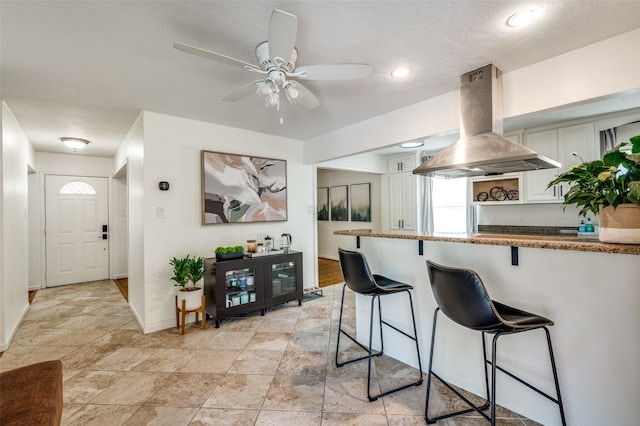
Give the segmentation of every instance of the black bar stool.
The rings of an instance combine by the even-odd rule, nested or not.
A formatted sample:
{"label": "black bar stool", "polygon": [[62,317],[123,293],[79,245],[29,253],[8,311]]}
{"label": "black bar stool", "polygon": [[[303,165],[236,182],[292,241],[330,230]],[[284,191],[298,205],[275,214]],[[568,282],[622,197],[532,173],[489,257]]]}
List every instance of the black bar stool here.
{"label": "black bar stool", "polygon": [[[410,290],[414,289],[411,285],[392,280],[380,275],[372,275],[364,255],[356,251],[351,251],[339,248],[340,264],[345,282],[343,286],[336,351],[335,363],[338,368],[357,361],[368,359],[367,394],[369,401],[374,401],[380,397],[413,386],[417,386],[423,383],[422,373],[414,311]],[[371,378],[371,361],[373,356],[382,356],[384,348],[382,328],[383,324],[407,337],[415,342],[420,377],[417,381],[371,396],[370,390]],[[347,286],[354,292],[371,297],[371,305],[369,339],[368,347],[364,346],[342,328],[342,321],[345,292]],[[405,291],[409,298],[413,323],[413,336],[382,320],[380,297],[391,294],[397,294]],[[341,362],[339,360],[340,334],[344,334],[355,343],[367,351],[367,355],[362,357]],[[377,352],[372,351],[374,304],[377,298],[378,304],[378,316],[380,331],[381,350]]]}
{"label": "black bar stool", "polygon": [[[550,335],[547,326],[552,326],[553,322],[547,318],[511,307],[491,300],[480,277],[472,270],[448,267],[427,261],[427,267],[433,293],[438,306],[434,311],[425,410],[425,420],[430,424],[439,420],[475,411],[495,425],[496,370],[500,371],[557,404],[559,408],[562,424],[566,425],[565,417]],[[484,359],[485,381],[487,396],[486,402],[480,407],[476,406],[434,372],[432,368],[437,316],[440,310],[453,321],[467,328],[482,332],[482,339]],[[504,369],[496,365],[497,341],[500,336],[528,331],[542,328],[546,335],[557,398],[551,396]],[[467,403],[471,408],[446,414],[433,418],[428,417],[430,388],[432,375]],[[485,333],[493,334],[492,349],[492,360],[488,361],[485,340]],[[487,365],[491,365],[491,392],[489,388]],[[487,416],[483,411],[491,407],[491,417]]]}

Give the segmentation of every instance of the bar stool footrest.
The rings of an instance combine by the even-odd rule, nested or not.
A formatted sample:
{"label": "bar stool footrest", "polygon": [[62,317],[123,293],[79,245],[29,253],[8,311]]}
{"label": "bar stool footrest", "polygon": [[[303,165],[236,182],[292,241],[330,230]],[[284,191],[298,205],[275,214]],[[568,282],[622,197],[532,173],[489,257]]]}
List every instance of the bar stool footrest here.
{"label": "bar stool footrest", "polygon": [[451,391],[468,405],[472,408],[470,408],[430,418],[425,414],[425,419],[428,424],[433,424],[441,420],[476,411],[478,413],[487,420],[491,421],[491,418],[483,412],[491,407],[491,403],[487,398],[482,406],[477,406],[470,401],[451,385],[436,374],[437,373],[432,372],[430,374],[437,379]]}

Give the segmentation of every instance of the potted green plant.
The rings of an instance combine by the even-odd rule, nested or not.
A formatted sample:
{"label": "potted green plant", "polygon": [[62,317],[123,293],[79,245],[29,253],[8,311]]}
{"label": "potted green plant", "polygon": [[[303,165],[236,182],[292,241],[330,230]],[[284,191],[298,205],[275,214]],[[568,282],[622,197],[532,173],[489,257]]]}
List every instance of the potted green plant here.
{"label": "potted green plant", "polygon": [[244,246],[236,246],[224,247],[220,246],[215,249],[216,260],[220,261],[224,260],[228,260],[242,258],[244,255]]}
{"label": "potted green plant", "polygon": [[630,143],[622,143],[606,153],[601,160],[585,161],[577,154],[572,153],[583,161],[573,166],[566,172],[561,174],[549,183],[548,187],[564,182],[569,183],[569,189],[564,196],[563,206],[574,204],[580,209],[579,214],[585,216],[590,212],[596,215],[600,214],[600,240],[607,242],[640,243],[640,135],[630,138],[631,148],[630,152],[624,149]]}
{"label": "potted green plant", "polygon": [[182,307],[182,300],[185,300],[187,310],[197,309],[201,304],[201,297],[203,294],[203,287],[196,284],[204,277],[204,258],[187,255],[186,257],[180,258],[173,257],[169,262],[172,268],[173,275],[170,279],[176,283],[174,285],[180,287],[178,294],[178,307]]}

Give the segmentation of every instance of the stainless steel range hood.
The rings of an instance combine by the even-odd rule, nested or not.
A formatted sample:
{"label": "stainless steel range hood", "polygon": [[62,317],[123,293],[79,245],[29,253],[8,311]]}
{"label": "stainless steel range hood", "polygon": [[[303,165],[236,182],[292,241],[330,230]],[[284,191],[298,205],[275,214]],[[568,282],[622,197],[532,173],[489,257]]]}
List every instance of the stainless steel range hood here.
{"label": "stainless steel range hood", "polygon": [[560,167],[560,163],[543,156],[524,146],[513,142],[502,136],[502,73],[494,64],[489,65],[462,75],[460,91],[461,126],[460,130],[461,138],[413,170],[414,174],[453,178],[489,175]]}

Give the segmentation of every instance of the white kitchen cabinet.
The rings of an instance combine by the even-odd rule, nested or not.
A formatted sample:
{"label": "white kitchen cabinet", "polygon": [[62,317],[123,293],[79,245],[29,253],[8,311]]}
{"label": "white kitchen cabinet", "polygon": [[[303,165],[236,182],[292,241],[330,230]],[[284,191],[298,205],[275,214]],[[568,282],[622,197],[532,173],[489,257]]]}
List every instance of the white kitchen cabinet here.
{"label": "white kitchen cabinet", "polygon": [[389,158],[388,163],[388,171],[391,175],[391,173],[404,173],[408,172],[411,173],[415,167],[415,155],[404,155],[406,156],[395,157]]}
{"label": "white kitchen cabinet", "polygon": [[557,175],[566,171],[574,164],[580,163],[580,159],[571,154],[576,151],[585,161],[596,159],[596,152],[593,123],[589,122],[555,129],[533,132],[525,134],[525,145],[539,153],[561,163],[561,168],[549,169],[525,172],[525,195],[524,199],[525,203],[544,203],[561,202],[568,189],[567,183],[555,185],[550,188],[546,187]]}
{"label": "white kitchen cabinet", "polygon": [[416,230],[417,190],[416,180],[417,178],[412,172],[415,167],[415,156],[410,155],[399,157],[393,157],[388,160],[389,183],[388,187],[389,193],[389,213],[390,229],[395,230]]}
{"label": "white kitchen cabinet", "polygon": [[416,176],[411,173],[395,173],[389,175],[389,205],[390,229],[396,230],[400,229],[407,230],[416,230],[416,208],[417,204],[416,181]]}

